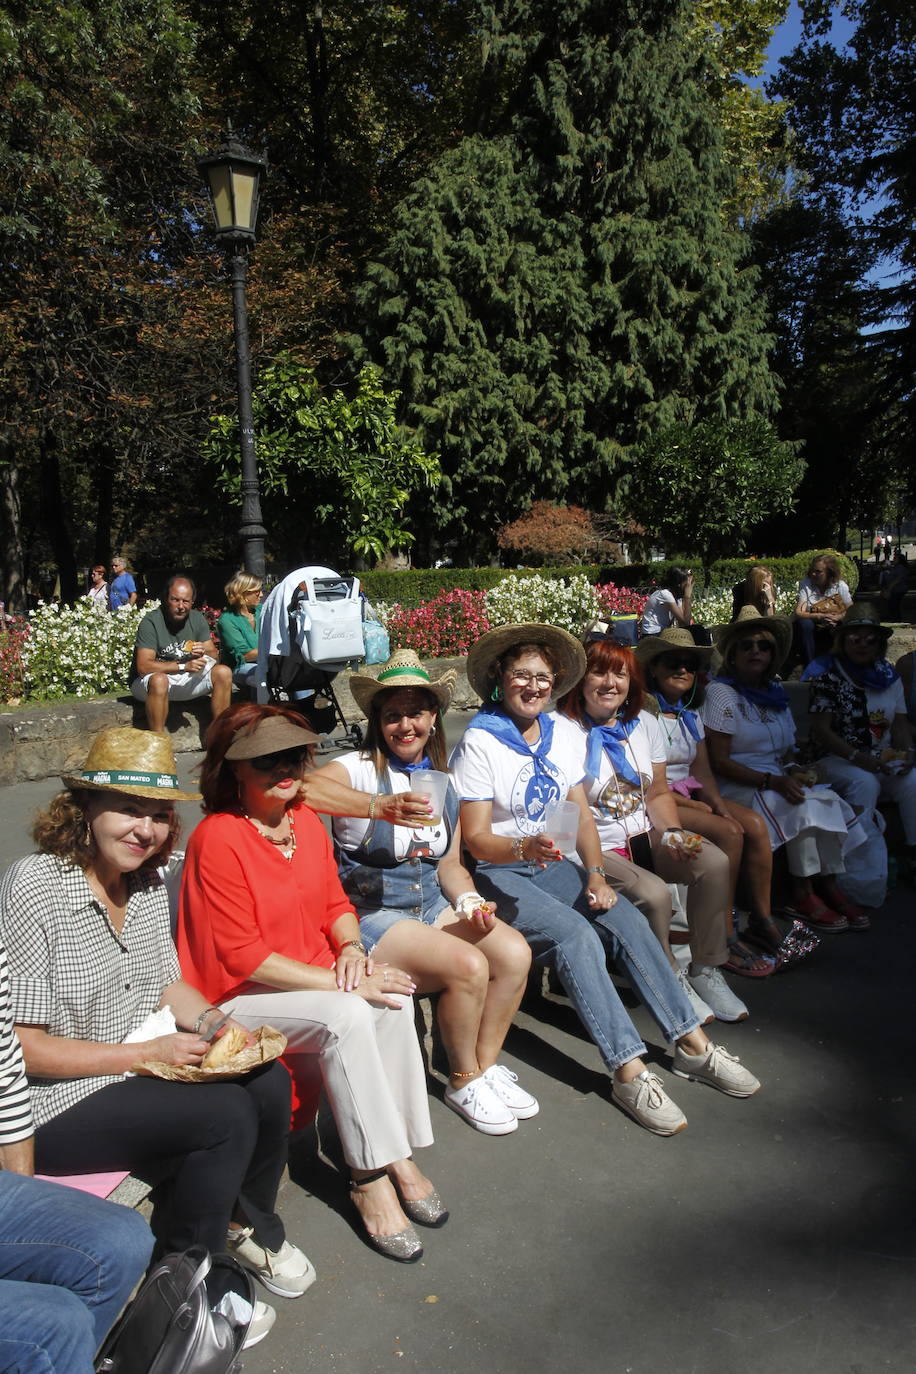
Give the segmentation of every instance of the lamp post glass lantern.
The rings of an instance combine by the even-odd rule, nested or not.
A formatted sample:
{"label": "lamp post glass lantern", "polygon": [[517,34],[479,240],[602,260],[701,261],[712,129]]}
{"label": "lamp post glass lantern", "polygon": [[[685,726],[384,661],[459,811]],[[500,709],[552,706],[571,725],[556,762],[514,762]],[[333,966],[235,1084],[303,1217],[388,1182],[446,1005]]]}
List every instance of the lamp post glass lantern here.
{"label": "lamp post glass lantern", "polygon": [[261,177],[267,164],[230,136],[214,154],[199,159],[198,168],[207,179],[215,224],[217,242],[225,249],[232,291],[242,478],[241,482],[242,518],[240,533],[245,571],[262,580],[265,573],[264,543],[265,531],[262,523],[251,398],[251,375],[245,288],[249,252],[254,243]]}

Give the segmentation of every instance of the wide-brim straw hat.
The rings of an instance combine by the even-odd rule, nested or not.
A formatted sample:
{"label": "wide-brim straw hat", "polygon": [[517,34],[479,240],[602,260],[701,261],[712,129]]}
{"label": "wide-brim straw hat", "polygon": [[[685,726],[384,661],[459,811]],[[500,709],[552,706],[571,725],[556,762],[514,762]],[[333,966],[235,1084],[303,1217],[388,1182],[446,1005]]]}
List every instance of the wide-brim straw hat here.
{"label": "wide-brim straw hat", "polygon": [[682,650],[696,655],[700,667],[707,667],[713,653],[713,646],[701,646],[696,644],[689,630],[679,626],[671,626],[654,635],[644,636],[637,644],[634,650],[637,660],[645,671],[656,658],[673,651]]}
{"label": "wide-brim straw hat", "polygon": [[495,683],[494,665],[508,650],[519,645],[542,645],[547,648],[558,665],[552,695],[558,697],[576,685],[586,671],[586,656],[582,643],[565,630],[540,623],[522,623],[500,626],[484,634],[469,651],[466,668],[468,681],[481,699],[487,700]]}
{"label": "wide-brim straw hat", "polygon": [[64,774],[61,781],[70,789],[85,789],[120,793],[141,798],[171,801],[200,801],[200,793],[184,791],[179,785],[176,763],[170,740],[164,734],[118,726],[102,730],[93,741],[81,772]]}
{"label": "wide-brim straw hat", "polygon": [[721,629],[718,634],[715,647],[723,662],[727,660],[729,650],[734,640],[754,632],[766,632],[774,639],[776,646],[773,663],[774,673],[779,671],[788,657],[792,644],[792,626],[788,619],[778,616],[762,616],[753,605],[746,605],[741,608],[735,621]]}
{"label": "wide-brim straw hat", "polygon": [[318,742],[319,737],[303,723],[299,725],[282,716],[266,715],[249,731],[239,728],[224,756],[227,760],[240,761],[295,749],[302,749]]}
{"label": "wide-brim straw hat", "polygon": [[861,627],[873,629],[884,637],[884,650],[893,633],[890,627],[882,624],[876,606],[866,603],[858,603],[848,607],[841,622],[835,628],[833,642],[831,648],[833,653],[841,653],[845,634],[849,631]]}
{"label": "wide-brim straw hat", "polygon": [[449,707],[457,681],[456,670],[449,669],[436,679],[431,678],[415,651],[408,649],[397,650],[380,668],[376,677],[366,674],[353,674],[348,683],[353,697],[368,719],[372,701],[379,692],[409,688],[422,688],[435,698],[440,712],[444,713]]}

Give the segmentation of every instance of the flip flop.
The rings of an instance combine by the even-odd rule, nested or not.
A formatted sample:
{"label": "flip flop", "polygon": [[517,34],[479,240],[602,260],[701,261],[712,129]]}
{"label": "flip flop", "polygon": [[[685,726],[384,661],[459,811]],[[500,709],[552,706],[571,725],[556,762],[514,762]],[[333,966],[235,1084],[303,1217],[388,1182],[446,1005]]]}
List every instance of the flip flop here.
{"label": "flip flop", "polygon": [[[729,957],[723,967],[727,971],[737,975],[752,978],[764,978],[770,976],[775,970],[775,960],[771,957],[763,956],[757,953],[746,945],[740,939],[736,938],[728,941]],[[766,968],[754,968],[753,964],[762,958],[766,959]]]}

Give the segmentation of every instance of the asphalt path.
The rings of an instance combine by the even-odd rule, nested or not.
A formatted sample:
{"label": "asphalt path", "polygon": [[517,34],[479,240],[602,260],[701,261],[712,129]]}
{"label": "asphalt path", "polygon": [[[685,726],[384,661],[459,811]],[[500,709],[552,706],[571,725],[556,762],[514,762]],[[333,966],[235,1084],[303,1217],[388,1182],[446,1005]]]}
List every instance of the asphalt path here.
{"label": "asphalt path", "polygon": [[[656,1027],[637,1005],[632,1012],[663,1080],[688,1117],[690,1128],[670,1140],[651,1137],[613,1107],[602,1062],[562,997],[530,995],[507,1041],[505,1060],[539,1098],[542,1111],[507,1138],[479,1136],[443,1105],[441,1075],[429,1079],[436,1143],[419,1160],[452,1210],[445,1228],[424,1233],[426,1252],[419,1265],[399,1266],[367,1248],[354,1221],[330,1132],[322,1136],[323,1153],[301,1141],[280,1203],[290,1237],[306,1250],[318,1270],[317,1284],[297,1302],[273,1298],[279,1317],[271,1336],[244,1357],[247,1374],[335,1373],[552,1374],[567,1367],[583,1374],[853,1374],[913,1370],[916,1347],[913,1293],[916,1279],[912,971],[916,965],[913,889],[900,886],[867,932],[828,936],[806,965],[763,981],[732,980],[752,1012],[749,1021],[713,1032],[762,1079],[763,1091],[744,1102],[674,1078]],[[0,863],[29,851],[30,816],[56,789],[53,780],[0,789]],[[197,757],[182,756],[180,774],[189,782]],[[192,803],[181,808],[187,828],[199,814]],[[468,718],[455,717],[449,731],[454,739]]]}

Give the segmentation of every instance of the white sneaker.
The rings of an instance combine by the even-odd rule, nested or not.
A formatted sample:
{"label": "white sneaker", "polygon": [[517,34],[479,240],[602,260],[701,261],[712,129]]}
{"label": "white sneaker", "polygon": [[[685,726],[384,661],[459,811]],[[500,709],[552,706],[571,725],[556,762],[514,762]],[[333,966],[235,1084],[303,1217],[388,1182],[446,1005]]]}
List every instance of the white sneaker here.
{"label": "white sneaker", "polygon": [[241,1349],[247,1349],[257,1344],[268,1335],[276,1320],[276,1311],[266,1303],[256,1301],[251,1321]]}
{"label": "white sneaker", "polygon": [[758,1079],[740,1063],[739,1059],[720,1046],[710,1042],[706,1050],[701,1055],[692,1055],[679,1045],[674,1048],[673,1073],[680,1077],[709,1084],[727,1095],[744,1098],[754,1094],[762,1087]]}
{"label": "white sneaker", "polygon": [[518,1085],[518,1076],[504,1065],[494,1064],[484,1072],[483,1078],[509,1110],[519,1119],[528,1119],[539,1113],[539,1104],[536,1098]]}
{"label": "white sneaker", "polygon": [[481,1076],[458,1088],[447,1087],[444,1096],[444,1102],[478,1131],[492,1135],[505,1135],[518,1129],[518,1119],[493,1089],[485,1078]]}
{"label": "white sneaker", "polygon": [[719,968],[708,966],[697,966],[696,972],[688,972],[687,980],[697,994],[712,1010],[716,1019],[727,1022],[736,1022],[748,1018],[749,1012],[745,1004],[732,992]]}
{"label": "white sneaker", "polygon": [[251,1226],[227,1231],[226,1250],[246,1269],[253,1273],[267,1289],[279,1296],[298,1299],[316,1279],[316,1271],[307,1257],[302,1251],[285,1240],[277,1252],[270,1251],[258,1242]]}
{"label": "white sneaker", "polygon": [[686,1128],[688,1122],[682,1111],[665,1092],[661,1081],[657,1075],[644,1069],[636,1078],[626,1083],[619,1082],[616,1077],[612,1077],[612,1100],[633,1118],[641,1126],[653,1133],[664,1136],[671,1136]]}
{"label": "white sneaker", "polygon": [[686,970],[682,969],[676,974],[677,980],[683,992],[687,998],[695,1015],[699,1018],[700,1025],[707,1025],[715,1019],[715,1014],[712,1009],[695,990],[688,978]]}

